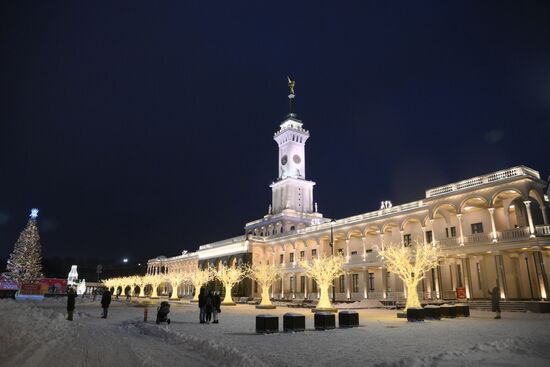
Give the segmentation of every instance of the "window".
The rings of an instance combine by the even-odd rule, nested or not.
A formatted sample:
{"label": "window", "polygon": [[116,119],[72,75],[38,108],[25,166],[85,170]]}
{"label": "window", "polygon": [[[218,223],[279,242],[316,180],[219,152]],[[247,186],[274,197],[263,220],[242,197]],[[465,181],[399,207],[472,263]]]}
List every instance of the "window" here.
{"label": "window", "polygon": [[300,251],[300,261],[303,261],[305,258],[305,251]]}
{"label": "window", "polygon": [[295,226],[291,226],[290,228],[290,232],[291,231],[295,230]]}
{"label": "window", "polygon": [[258,282],[256,281],[254,281],[254,292],[257,293],[258,291]]}
{"label": "window", "polygon": [[291,264],[292,263],[294,262],[294,253],[290,253],[289,256],[290,256],[289,260]]}
{"label": "window", "polygon": [[472,225],[471,223],[471,228],[472,234],[484,233],[483,232],[483,223],[473,223]]}
{"label": "window", "polygon": [[411,234],[405,234],[403,240],[405,241],[403,241],[405,246],[410,246],[411,242]]}
{"label": "window", "polygon": [[344,293],[345,291],[345,275],[340,275],[339,280],[339,289],[340,293]]}
{"label": "window", "polygon": [[457,264],[457,287],[461,288],[463,287],[462,276],[462,272],[461,265],[459,264]]}
{"label": "window", "polygon": [[432,243],[433,241],[433,232],[431,231],[426,231],[426,238],[428,243]]}
{"label": "window", "polygon": [[305,276],[301,276],[300,279],[300,293],[305,293]]}
{"label": "window", "polygon": [[368,283],[369,291],[373,291],[375,290],[374,285],[374,273],[368,273]]}
{"label": "window", "polygon": [[317,249],[312,249],[311,255],[312,253],[312,258],[318,257],[317,256]]}
{"label": "window", "polygon": [[314,293],[318,291],[317,282],[314,280],[312,280],[312,293]]}
{"label": "window", "polygon": [[293,293],[294,293],[295,289],[294,288],[294,276],[290,276],[290,292]]}
{"label": "window", "polygon": [[456,227],[449,227],[451,228],[446,228],[446,236],[447,238],[452,237],[456,237]]}
{"label": "window", "polygon": [[358,293],[359,291],[359,274],[352,274],[352,292],[354,293]]}
{"label": "window", "polygon": [[284,262],[284,254],[280,254],[280,263],[283,264]]}
{"label": "window", "polygon": [[357,251],[353,251],[352,250],[351,255],[357,255]]}
{"label": "window", "polygon": [[436,272],[435,268],[433,268],[431,269],[432,291],[435,292],[436,290]]}
{"label": "window", "polygon": [[337,252],[337,254],[343,256],[343,249],[338,249]]}
{"label": "window", "polygon": [[449,265],[449,271],[450,279],[451,287],[452,289],[454,284],[453,280],[453,276],[452,265]]}

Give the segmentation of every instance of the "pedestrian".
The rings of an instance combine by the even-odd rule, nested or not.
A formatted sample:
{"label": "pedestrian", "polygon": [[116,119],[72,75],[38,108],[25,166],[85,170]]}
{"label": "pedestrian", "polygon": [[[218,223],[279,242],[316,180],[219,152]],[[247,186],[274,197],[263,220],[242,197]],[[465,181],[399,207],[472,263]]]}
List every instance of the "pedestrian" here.
{"label": "pedestrian", "polygon": [[218,319],[218,315],[221,311],[221,298],[219,292],[220,291],[215,291],[213,297],[213,322],[214,324],[218,324],[219,323]]}
{"label": "pedestrian", "polygon": [[213,297],[210,291],[209,290],[206,296],[205,307],[205,309],[206,323],[209,324],[211,320],[212,316],[213,308]]}
{"label": "pedestrian", "polygon": [[201,324],[205,323],[205,316],[206,296],[204,290],[204,288],[201,288],[200,291],[198,299],[198,304],[200,311],[200,316],[199,314]]}
{"label": "pedestrian", "polygon": [[105,318],[106,320],[108,313],[108,309],[111,302],[111,294],[108,288],[102,293],[101,303],[103,310],[103,314],[101,318]]}
{"label": "pedestrian", "polygon": [[500,298],[500,289],[498,283],[498,279],[495,287],[491,290],[489,290],[489,294],[491,295],[492,299],[492,311],[496,313],[495,319],[501,319]]}
{"label": "pedestrian", "polygon": [[73,321],[73,315],[75,308],[75,299],[77,295],[75,291],[72,287],[69,287],[67,291],[67,309],[68,315],[67,320],[72,321]]}

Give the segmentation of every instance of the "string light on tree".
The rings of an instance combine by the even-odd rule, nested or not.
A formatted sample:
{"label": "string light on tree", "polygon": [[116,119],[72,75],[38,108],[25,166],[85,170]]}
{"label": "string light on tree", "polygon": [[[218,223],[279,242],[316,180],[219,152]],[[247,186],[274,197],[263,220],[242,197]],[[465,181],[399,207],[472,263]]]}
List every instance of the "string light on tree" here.
{"label": "string light on tree", "polygon": [[250,267],[250,276],[257,281],[261,288],[261,293],[262,297],[261,302],[256,308],[276,308],[271,302],[269,294],[269,289],[277,279],[281,278],[282,272],[281,267],[273,265],[265,264],[259,263],[261,264],[255,264]]}
{"label": "string light on tree", "polygon": [[314,279],[317,283],[320,291],[320,297],[317,305],[316,310],[320,311],[324,310],[333,311],[332,305],[329,296],[329,289],[332,285],[333,280],[343,274],[344,274],[343,266],[346,261],[342,255],[336,255],[335,256],[315,258],[309,262],[305,260],[300,262],[300,266],[306,270],[307,275]]}
{"label": "string light on tree", "polygon": [[415,241],[409,246],[393,243],[385,246],[379,253],[383,260],[386,264],[389,271],[397,275],[403,281],[407,291],[407,295],[406,308],[415,307],[421,307],[417,289],[418,285],[423,278],[426,272],[438,265],[438,259],[441,255],[440,249],[438,245],[428,245]]}
{"label": "string light on tree", "polygon": [[214,276],[223,283],[225,290],[225,296],[222,305],[235,305],[232,299],[231,295],[231,291],[234,285],[235,285],[249,275],[249,268],[245,266],[238,266],[236,267],[224,265],[220,265],[219,269],[214,271]]}
{"label": "string light on tree", "polygon": [[204,269],[198,269],[188,274],[189,280],[192,285],[193,285],[194,289],[194,296],[191,302],[198,302],[199,293],[202,286],[203,286],[213,279],[213,274],[210,268]]}

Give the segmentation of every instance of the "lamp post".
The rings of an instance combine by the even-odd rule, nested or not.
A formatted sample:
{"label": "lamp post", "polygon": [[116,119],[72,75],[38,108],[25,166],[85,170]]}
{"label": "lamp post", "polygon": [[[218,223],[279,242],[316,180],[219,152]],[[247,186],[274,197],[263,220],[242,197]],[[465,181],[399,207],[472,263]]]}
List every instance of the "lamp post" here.
{"label": "lamp post", "polygon": [[[329,245],[331,248],[332,252],[332,256],[334,256],[335,255],[334,250],[334,246],[333,229],[333,225],[335,222],[335,220],[333,218],[330,223],[330,241]],[[332,301],[334,304],[335,300],[335,279],[333,279],[332,284]]]}

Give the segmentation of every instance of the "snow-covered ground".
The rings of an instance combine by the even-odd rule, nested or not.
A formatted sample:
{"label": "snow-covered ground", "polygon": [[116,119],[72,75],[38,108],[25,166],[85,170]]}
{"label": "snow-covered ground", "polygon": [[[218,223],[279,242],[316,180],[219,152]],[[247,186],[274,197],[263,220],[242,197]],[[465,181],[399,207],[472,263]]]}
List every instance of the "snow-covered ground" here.
{"label": "snow-covered ground", "polygon": [[[386,366],[550,366],[550,315],[522,313],[503,313],[503,320],[494,320],[491,313],[473,311],[470,318],[412,323],[396,318],[395,311],[380,309],[359,309],[361,327],[352,329],[337,329],[329,331],[313,331],[313,316],[310,310],[280,307],[275,310],[256,310],[253,306],[243,305],[222,308],[219,324],[202,325],[198,323],[198,306],[184,302],[172,304],[171,324],[158,326],[153,322],[157,311],[154,306],[149,307],[149,322],[143,323],[143,308],[121,301],[112,303],[108,319],[99,319],[101,309],[98,302],[79,301],[74,322],[65,321],[65,304],[58,300],[46,300],[41,302],[0,300],[0,366],[160,366],[210,366],[346,366],[363,365]],[[282,315],[286,312],[303,312],[306,316],[306,331],[299,333],[283,333],[268,335],[255,335],[255,315],[267,312],[279,315],[282,329]]]}

